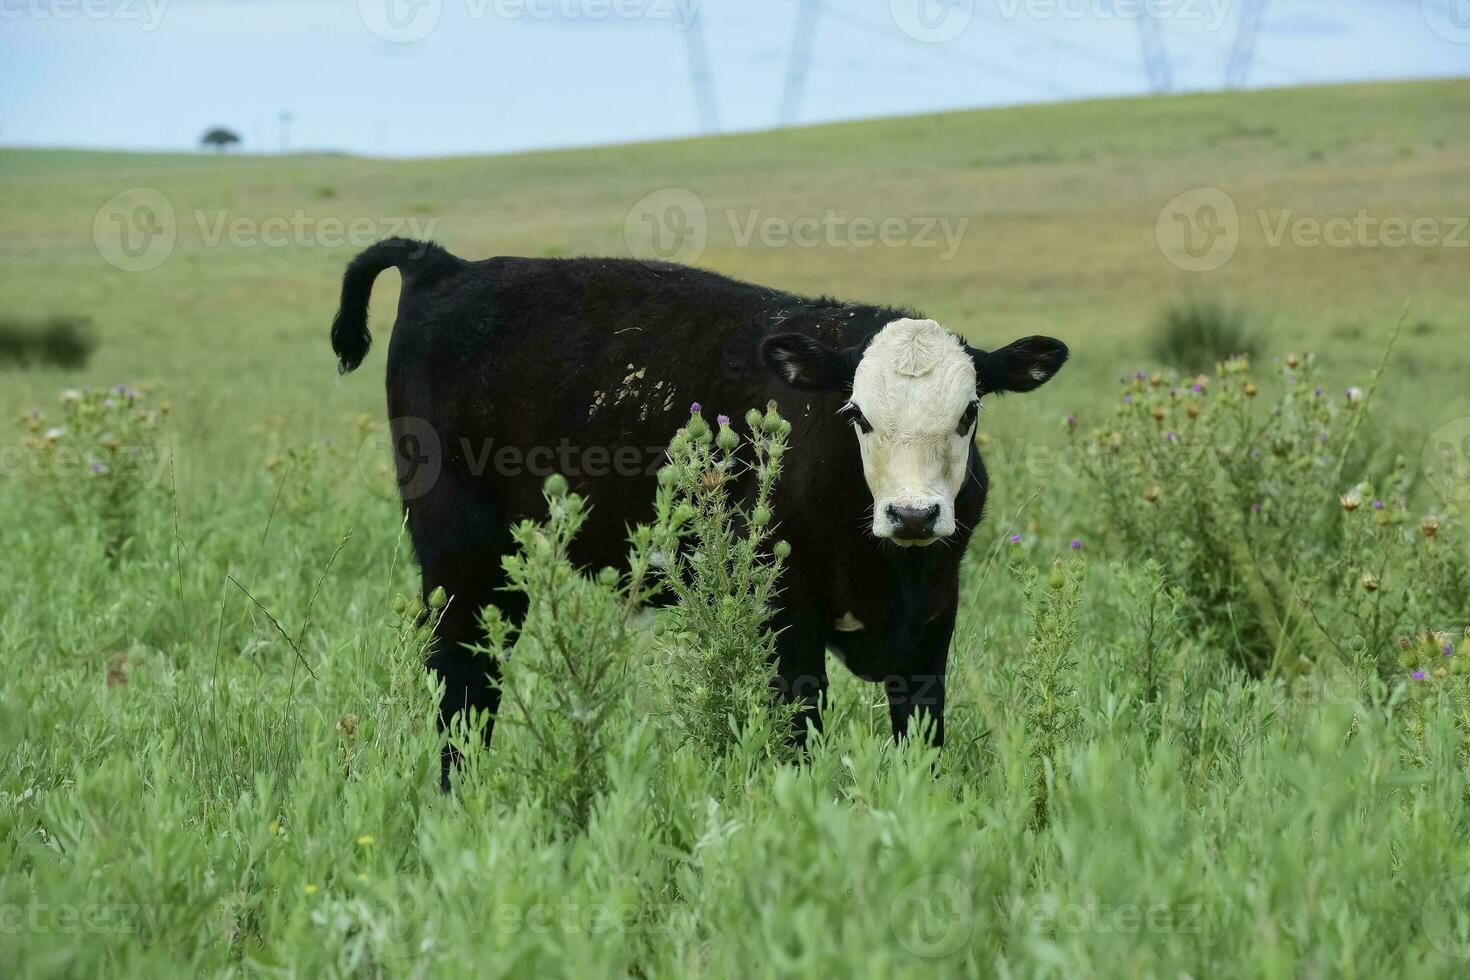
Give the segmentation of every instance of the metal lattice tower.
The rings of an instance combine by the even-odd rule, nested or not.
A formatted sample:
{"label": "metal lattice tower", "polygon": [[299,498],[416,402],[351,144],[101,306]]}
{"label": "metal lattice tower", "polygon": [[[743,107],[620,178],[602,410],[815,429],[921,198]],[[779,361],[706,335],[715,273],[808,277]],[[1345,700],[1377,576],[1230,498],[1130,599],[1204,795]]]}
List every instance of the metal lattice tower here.
{"label": "metal lattice tower", "polygon": [[1237,30],[1226,71],[1225,84],[1227,88],[1240,88],[1246,86],[1252,65],[1256,43],[1263,18],[1266,0],[1244,0],[1237,26]]}
{"label": "metal lattice tower", "polygon": [[684,32],[691,88],[694,95],[701,130],[706,133],[719,132],[719,120],[703,27],[702,5],[696,5],[690,24]]}
{"label": "metal lattice tower", "polygon": [[1159,24],[1146,4],[1141,7],[1136,19],[1139,35],[1141,51],[1150,87],[1153,92],[1160,93],[1171,91],[1173,87],[1172,73]]}
{"label": "metal lattice tower", "polygon": [[821,0],[798,0],[798,8],[787,71],[778,113],[779,124],[785,126],[793,124],[799,112],[808,73],[818,17],[821,10]]}

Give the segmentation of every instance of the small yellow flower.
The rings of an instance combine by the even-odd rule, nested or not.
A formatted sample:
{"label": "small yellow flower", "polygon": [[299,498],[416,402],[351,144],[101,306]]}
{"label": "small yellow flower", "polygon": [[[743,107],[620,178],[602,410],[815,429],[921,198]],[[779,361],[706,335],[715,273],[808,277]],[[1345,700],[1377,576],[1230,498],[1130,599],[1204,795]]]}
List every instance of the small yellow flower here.
{"label": "small yellow flower", "polygon": [[303,888],[306,895],[313,895],[319,890],[317,884],[308,884]]}
{"label": "small yellow flower", "polygon": [[278,820],[272,820],[269,825],[269,831],[272,836],[277,836],[282,833],[282,829]]}
{"label": "small yellow flower", "polygon": [[359,882],[368,882],[368,876],[364,873],[359,873],[356,877]]}
{"label": "small yellow flower", "polygon": [[1253,383],[1247,382],[1244,387],[1244,394],[1249,398],[1254,398],[1258,393],[1258,387]]}
{"label": "small yellow flower", "polygon": [[362,835],[357,838],[357,844],[361,846],[372,846],[375,842],[375,838],[371,835]]}

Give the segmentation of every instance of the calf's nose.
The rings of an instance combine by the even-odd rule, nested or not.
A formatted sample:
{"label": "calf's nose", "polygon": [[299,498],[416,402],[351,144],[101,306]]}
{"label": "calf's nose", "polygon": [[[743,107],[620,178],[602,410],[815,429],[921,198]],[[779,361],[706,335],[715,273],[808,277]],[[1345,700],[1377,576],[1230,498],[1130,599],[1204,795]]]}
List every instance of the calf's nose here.
{"label": "calf's nose", "polygon": [[891,504],[886,507],[886,513],[894,527],[893,536],[899,539],[923,539],[932,537],[935,524],[940,512],[940,507],[937,503],[926,507],[908,507]]}

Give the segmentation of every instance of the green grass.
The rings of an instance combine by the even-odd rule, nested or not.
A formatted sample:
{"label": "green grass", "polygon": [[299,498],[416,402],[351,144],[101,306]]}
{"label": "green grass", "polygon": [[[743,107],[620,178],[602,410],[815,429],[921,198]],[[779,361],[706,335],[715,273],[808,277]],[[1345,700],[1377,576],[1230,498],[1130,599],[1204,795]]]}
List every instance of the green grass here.
{"label": "green grass", "polygon": [[[1369,697],[1341,663],[1255,679],[1231,670],[1213,641],[1177,624],[1149,630],[1135,600],[1144,554],[1105,552],[1113,535],[1060,455],[1065,414],[1106,427],[1125,372],[1149,368],[1150,328],[1163,309],[1202,297],[1246,312],[1272,356],[1312,349],[1331,393],[1366,382],[1405,298],[1414,308],[1364,430],[1361,465],[1380,474],[1401,454],[1414,471],[1427,433],[1470,412],[1465,248],[1269,245],[1254,214],[1450,218],[1470,214],[1470,82],[1444,81],[1028,107],[594,150],[425,161],[0,151],[0,306],[9,320],[90,317],[101,343],[85,371],[6,370],[0,405],[11,417],[81,384],[156,383],[172,407],[162,430],[174,462],[132,516],[133,540],[115,557],[102,524],[65,514],[56,485],[20,472],[17,428],[0,479],[0,976],[494,976],[563,975],[1456,976],[1466,971],[1467,728],[1464,699],[1388,687]],[[1045,332],[1071,343],[1075,359],[1048,388],[995,404],[984,425],[995,496],[967,569],[950,671],[949,743],[941,759],[890,742],[882,694],[837,666],[828,737],[801,766],[708,757],[670,737],[665,688],[651,659],[612,723],[611,783],[585,832],[565,835],[503,773],[528,747],[507,731],[451,798],[439,795],[431,692],[390,606],[415,580],[396,505],[361,475],[359,419],[382,417],[381,347],[358,375],[337,381],[326,337],[349,248],[209,245],[194,218],[436,218],[434,236],[457,254],[622,254],[628,209],[662,186],[696,190],[713,220],[701,265],[785,288],[919,307],[982,345]],[[1015,530],[1040,566],[1080,535],[1091,563],[1069,668],[1076,701],[1039,818],[1033,807],[1032,680],[1020,667],[1035,633],[998,547]],[[763,216],[970,217],[959,254],[941,262],[933,249],[740,247],[725,226],[724,210]],[[111,196],[137,186],[162,191],[179,216],[178,245],[157,269],[128,273],[104,263],[92,241],[94,215]],[[1165,260],[1154,237],[1159,210],[1179,192],[1221,187],[1242,214],[1239,248],[1221,269],[1190,273]],[[373,304],[379,337],[386,337],[397,286],[385,276]],[[1455,511],[1420,480],[1411,496],[1450,519]]]}

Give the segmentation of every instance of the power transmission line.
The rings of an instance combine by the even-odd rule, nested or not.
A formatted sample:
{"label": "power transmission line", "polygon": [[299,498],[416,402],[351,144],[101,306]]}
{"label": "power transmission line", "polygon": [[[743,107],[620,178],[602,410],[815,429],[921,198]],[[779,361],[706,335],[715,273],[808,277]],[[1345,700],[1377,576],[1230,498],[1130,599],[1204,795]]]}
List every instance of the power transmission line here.
{"label": "power transmission line", "polygon": [[1166,93],[1173,89],[1172,74],[1160,27],[1148,5],[1144,3],[1141,7],[1135,20],[1138,28],[1141,51],[1150,88],[1155,93]]}
{"label": "power transmission line", "polygon": [[821,10],[821,0],[798,0],[798,7],[789,61],[778,114],[779,124],[785,126],[793,124],[797,118],[810,66],[811,55],[818,17]]}
{"label": "power transmission line", "polygon": [[1244,0],[1237,26],[1237,30],[1226,71],[1225,84],[1227,88],[1243,88],[1247,83],[1254,56],[1255,47],[1263,18],[1266,0]]}
{"label": "power transmission line", "polygon": [[719,132],[718,109],[714,92],[703,28],[703,18],[702,5],[696,4],[693,15],[688,27],[684,32],[691,88],[694,94],[701,130],[706,133]]}

